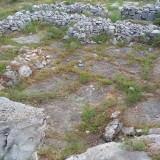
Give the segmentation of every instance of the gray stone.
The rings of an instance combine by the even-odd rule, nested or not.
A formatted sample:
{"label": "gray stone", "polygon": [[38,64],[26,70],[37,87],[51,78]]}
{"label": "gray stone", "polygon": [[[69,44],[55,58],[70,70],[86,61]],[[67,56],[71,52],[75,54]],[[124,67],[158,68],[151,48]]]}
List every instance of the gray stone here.
{"label": "gray stone", "polygon": [[151,159],[147,154],[146,152],[142,151],[141,152],[137,151],[129,151],[119,146],[121,145],[120,143],[110,142],[111,143],[107,143],[103,144],[90,148],[84,153],[78,155],[74,155],[66,159],[67,160],[151,160]]}
{"label": "gray stone", "polygon": [[32,71],[29,66],[24,65],[20,67],[18,71],[18,72],[21,78],[22,77],[29,77],[32,73]]}
{"label": "gray stone", "polygon": [[149,134],[148,132],[149,135],[154,134],[159,134],[160,136],[160,128],[152,128],[150,129],[149,130]]}
{"label": "gray stone", "polygon": [[10,100],[6,98],[0,97],[0,126],[1,124],[0,133],[0,158],[1,158],[5,160],[22,160],[33,159],[35,160],[36,150],[41,144],[44,137],[45,123],[45,117],[44,110],[40,108],[36,108],[19,103],[11,101]]}
{"label": "gray stone", "polygon": [[26,44],[39,43],[41,39],[42,38],[38,35],[29,35],[29,36],[14,38],[12,39],[18,43],[22,44]]}
{"label": "gray stone", "polygon": [[113,112],[110,118],[115,119],[117,119],[121,113],[120,111],[115,111],[117,112]]}
{"label": "gray stone", "polygon": [[136,132],[135,131],[134,127],[123,127],[122,129],[122,133],[127,136],[134,136]]}
{"label": "gray stone", "polygon": [[120,132],[122,128],[122,124],[121,123],[118,119],[114,119],[113,121],[108,124],[105,128],[105,132],[104,132],[103,136],[106,142],[110,142],[114,140],[119,132]]}

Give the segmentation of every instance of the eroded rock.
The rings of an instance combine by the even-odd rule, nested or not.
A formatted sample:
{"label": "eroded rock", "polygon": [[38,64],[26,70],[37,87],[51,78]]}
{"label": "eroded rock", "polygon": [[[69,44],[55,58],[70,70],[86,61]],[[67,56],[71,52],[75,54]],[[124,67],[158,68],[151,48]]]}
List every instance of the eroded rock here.
{"label": "eroded rock", "polygon": [[1,124],[0,133],[0,159],[9,160],[15,160],[13,159],[20,160],[35,159],[35,152],[39,145],[40,146],[44,137],[45,123],[45,117],[44,110],[40,108],[36,108],[12,101],[6,98],[0,97],[0,126]]}

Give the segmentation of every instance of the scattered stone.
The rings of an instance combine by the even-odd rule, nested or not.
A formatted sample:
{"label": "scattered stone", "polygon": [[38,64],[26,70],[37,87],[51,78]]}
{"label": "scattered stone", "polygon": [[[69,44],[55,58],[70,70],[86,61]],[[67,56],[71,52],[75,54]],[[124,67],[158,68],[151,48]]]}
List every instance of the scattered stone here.
{"label": "scattered stone", "polygon": [[118,119],[114,119],[112,122],[107,125],[107,127],[105,127],[105,131],[103,135],[104,138],[106,142],[110,142],[114,140],[117,135],[121,130],[122,128],[122,124]]}
{"label": "scattered stone", "polygon": [[90,148],[84,153],[78,155],[74,155],[66,159],[67,160],[151,160],[151,159],[147,154],[146,152],[142,151],[128,151],[128,150],[121,147],[121,143],[109,142],[111,143],[107,143],[103,144]]}
{"label": "scattered stone", "polygon": [[121,113],[120,111],[117,111],[113,113],[112,114],[110,118],[113,119],[117,119]]}
{"label": "scattered stone", "polygon": [[21,78],[22,77],[29,77],[32,73],[32,71],[29,66],[23,65],[25,66],[20,67],[18,71],[18,72]]}
{"label": "scattered stone", "polygon": [[122,129],[122,133],[126,136],[134,136],[136,132],[135,131],[134,127],[123,127]]}
{"label": "scattered stone", "polygon": [[6,98],[0,97],[0,126],[1,124],[0,133],[0,158],[6,160],[11,160],[15,159],[18,160],[35,159],[36,153],[37,148],[41,145],[45,134],[44,132],[46,123],[45,122],[45,117],[44,110],[40,108],[36,108],[12,101]]}
{"label": "scattered stone", "polygon": [[149,52],[153,52],[155,50],[153,48],[149,48],[148,50]]}
{"label": "scattered stone", "polygon": [[135,129],[136,133],[137,136],[141,136],[144,132],[144,130],[140,129]]}

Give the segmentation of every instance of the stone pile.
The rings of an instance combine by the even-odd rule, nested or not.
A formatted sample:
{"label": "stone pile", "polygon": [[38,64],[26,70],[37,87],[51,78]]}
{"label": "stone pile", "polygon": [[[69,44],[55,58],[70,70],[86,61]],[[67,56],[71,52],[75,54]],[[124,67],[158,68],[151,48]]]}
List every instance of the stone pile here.
{"label": "stone pile", "polygon": [[83,13],[88,13],[89,15],[102,16],[107,16],[108,14],[108,10],[103,6],[105,5],[97,4],[94,6],[90,4],[84,4],[79,2],[69,5],[67,5],[63,2],[59,3],[53,4],[48,4],[34,5],[32,8],[33,11],[47,10],[48,11],[62,11],[66,13],[81,13],[85,14]]}
{"label": "stone pile", "polygon": [[2,85],[1,90],[5,88],[3,87],[5,86],[13,86],[18,84],[20,80],[20,77],[22,77],[26,78],[30,76],[34,70],[43,68],[50,64],[51,60],[51,57],[45,53],[44,52],[41,48],[35,49],[30,49],[27,47],[24,46],[20,49],[19,54],[12,62],[11,60],[10,66],[7,66],[6,68],[6,72],[5,72],[1,75],[0,76],[0,85],[1,87]]}
{"label": "stone pile", "polygon": [[84,43],[94,43],[91,38],[94,36],[98,35],[103,32],[103,34],[107,34],[105,35],[110,37],[108,38],[113,38],[113,39],[112,43],[115,44],[119,41],[123,40],[127,40],[128,42],[133,41],[140,41],[142,40],[146,42],[150,40],[150,38],[154,38],[158,37],[159,34],[160,36],[160,27],[158,27],[154,25],[143,26],[143,25],[136,24],[126,21],[118,21],[115,23],[113,23],[109,20],[111,19],[104,19],[100,17],[96,18],[88,18],[84,20],[78,22],[72,27],[70,27],[67,33],[67,36],[63,37],[66,39],[70,37],[76,37],[81,41]]}
{"label": "stone pile", "polygon": [[144,20],[150,21],[154,21],[156,18],[160,13],[160,3],[157,2],[154,6],[153,4],[148,4],[142,7],[128,6],[126,6],[121,9],[121,15],[125,17],[127,17],[131,19]]}

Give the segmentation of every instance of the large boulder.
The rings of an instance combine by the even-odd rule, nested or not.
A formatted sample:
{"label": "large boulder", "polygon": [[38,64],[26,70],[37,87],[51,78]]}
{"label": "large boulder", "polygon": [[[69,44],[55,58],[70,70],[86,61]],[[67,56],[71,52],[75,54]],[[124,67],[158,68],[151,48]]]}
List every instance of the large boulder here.
{"label": "large boulder", "polygon": [[0,97],[0,150],[0,159],[9,160],[27,160],[29,159],[36,160],[36,150],[41,144],[45,134],[44,133],[46,122],[46,118],[44,112],[44,110],[40,108],[36,108],[23,104],[15,102],[3,97]]}
{"label": "large boulder", "polygon": [[122,145],[119,143],[111,142],[109,143],[102,144],[92,148],[89,148],[86,152],[79,155],[74,155],[69,158],[65,159],[68,160],[151,160],[151,159],[147,154],[146,152],[142,151],[129,151],[119,146]]}

